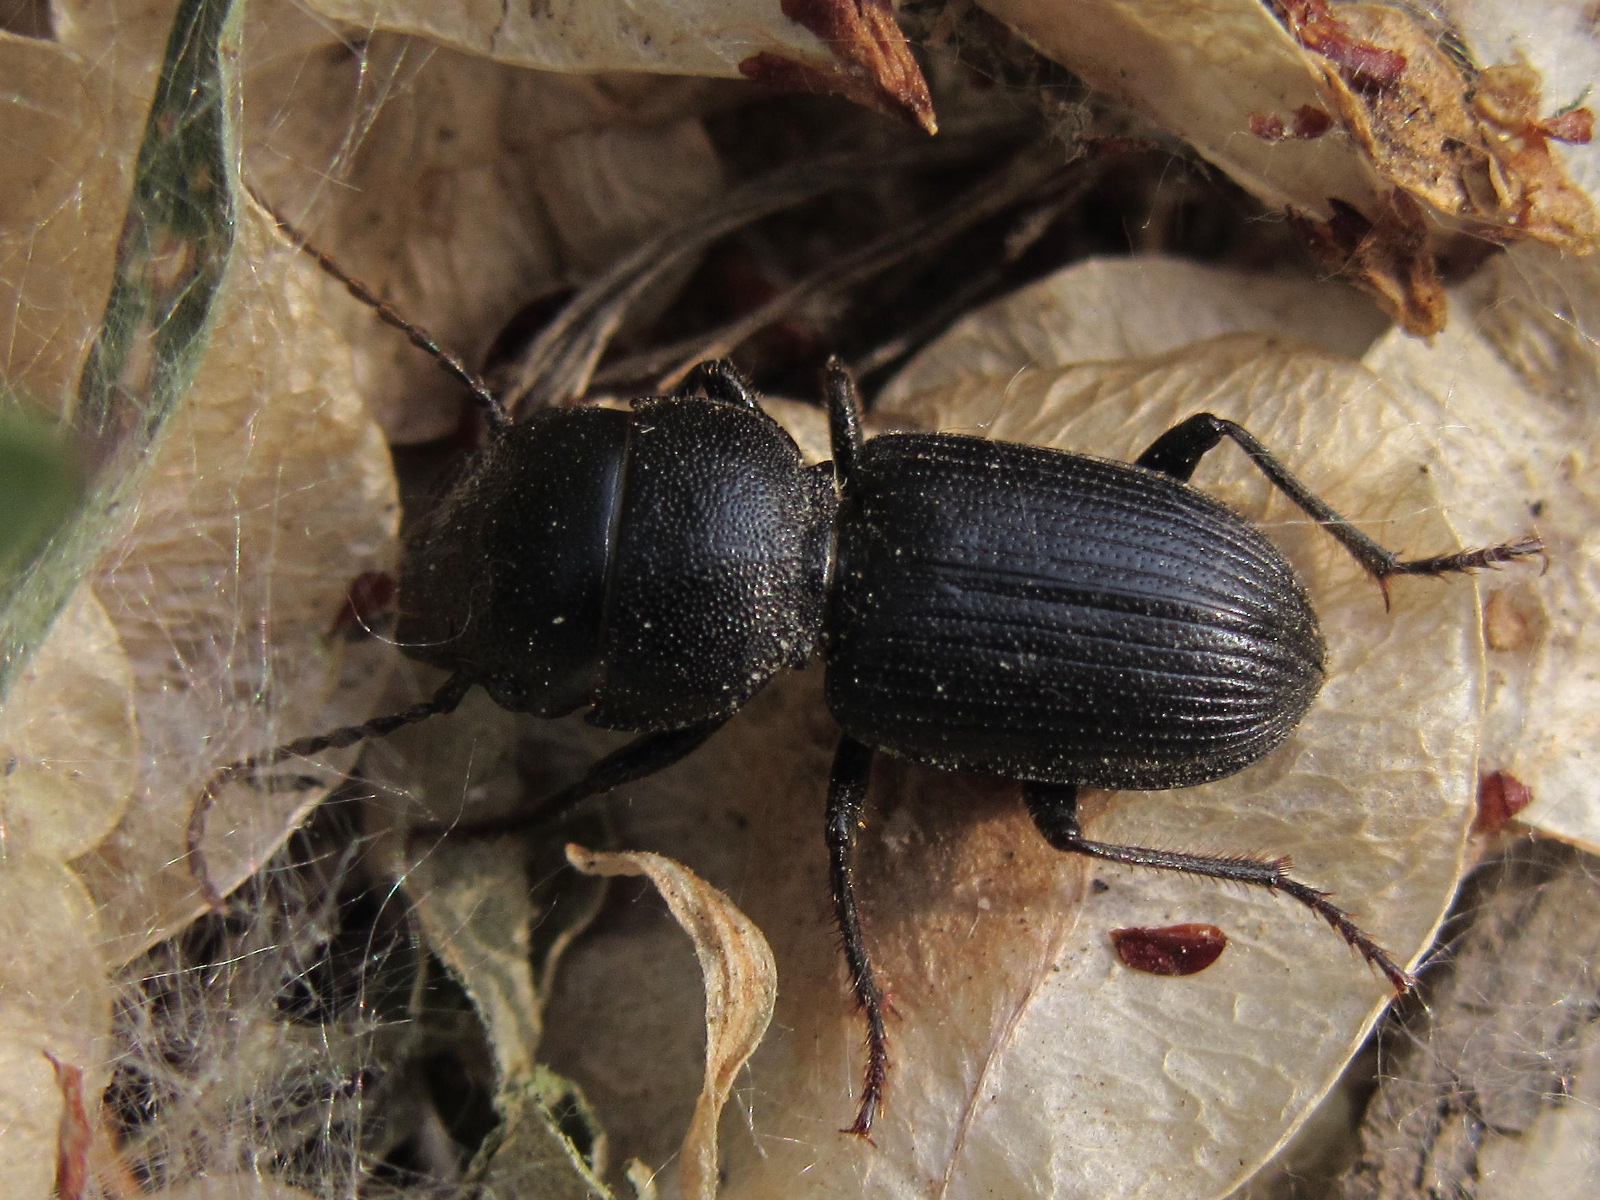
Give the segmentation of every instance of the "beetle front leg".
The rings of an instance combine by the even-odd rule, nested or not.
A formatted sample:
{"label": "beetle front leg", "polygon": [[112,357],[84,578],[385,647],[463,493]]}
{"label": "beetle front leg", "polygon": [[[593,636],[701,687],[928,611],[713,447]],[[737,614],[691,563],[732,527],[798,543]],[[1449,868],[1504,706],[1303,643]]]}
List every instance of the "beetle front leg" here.
{"label": "beetle front leg", "polygon": [[859,395],[853,374],[838,358],[830,358],[824,370],[824,387],[830,423],[830,437],[835,475],[841,488],[847,487],[858,455],[863,444]]}
{"label": "beetle front leg", "polygon": [[[260,754],[235,761],[214,772],[192,806],[186,829],[186,847],[189,869],[206,904],[214,911],[224,911],[224,899],[210,873],[204,847],[208,814],[225,786],[296,757],[308,757],[332,749],[341,749],[371,738],[383,738],[405,726],[454,711],[475,682],[464,672],[457,672],[444,682],[430,699],[393,714],[374,718],[360,724],[341,727],[324,734],[297,739]],[[310,780],[310,786],[320,786],[321,780],[308,776],[291,776],[296,781]]]}
{"label": "beetle front leg", "polygon": [[873,751],[845,734],[838,745],[830,780],[827,816],[827,843],[829,852],[831,890],[853,991],[866,1020],[868,1057],[860,1102],[854,1123],[845,1132],[866,1138],[882,1105],[889,1069],[888,1047],[884,1018],[885,1000],[866,950],[855,896],[853,874],[855,845],[867,794]]}
{"label": "beetle front leg", "polygon": [[1416,982],[1372,936],[1357,926],[1348,913],[1328,902],[1326,893],[1288,877],[1288,858],[1268,860],[1245,856],[1207,856],[1092,841],[1084,838],[1078,818],[1076,785],[1026,783],[1024,793],[1029,813],[1052,848],[1123,864],[1171,870],[1261,887],[1293,897],[1323,918],[1372,965],[1381,971],[1400,995],[1408,991]]}
{"label": "beetle front leg", "polygon": [[700,362],[688,372],[677,391],[679,396],[692,396],[698,389],[708,398],[719,402],[760,410],[758,395],[745,378],[729,360],[719,359]]}
{"label": "beetle front leg", "polygon": [[1225,437],[1235,442],[1252,460],[1273,485],[1335,537],[1369,574],[1381,583],[1391,575],[1405,574],[1434,576],[1476,569],[1543,553],[1543,543],[1535,536],[1480,549],[1406,561],[1368,537],[1307,488],[1253,435],[1237,423],[1202,412],[1187,419],[1163,434],[1136,460],[1136,464],[1188,482],[1202,457]]}

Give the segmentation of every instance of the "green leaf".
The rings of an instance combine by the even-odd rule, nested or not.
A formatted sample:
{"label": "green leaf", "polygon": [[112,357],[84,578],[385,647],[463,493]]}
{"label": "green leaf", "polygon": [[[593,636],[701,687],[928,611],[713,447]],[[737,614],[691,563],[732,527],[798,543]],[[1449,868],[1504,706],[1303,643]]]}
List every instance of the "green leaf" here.
{"label": "green leaf", "polygon": [[[179,6],[141,142],[132,191],[119,242],[111,293],[81,377],[71,429],[85,478],[75,505],[51,518],[56,536],[19,554],[31,559],[28,570],[0,576],[0,696],[36,647],[114,529],[113,516],[135,486],[150,447],[184,395],[204,352],[234,239],[238,33],[241,6],[230,0],[186,0]],[[20,492],[33,492],[20,475],[11,481]]]}

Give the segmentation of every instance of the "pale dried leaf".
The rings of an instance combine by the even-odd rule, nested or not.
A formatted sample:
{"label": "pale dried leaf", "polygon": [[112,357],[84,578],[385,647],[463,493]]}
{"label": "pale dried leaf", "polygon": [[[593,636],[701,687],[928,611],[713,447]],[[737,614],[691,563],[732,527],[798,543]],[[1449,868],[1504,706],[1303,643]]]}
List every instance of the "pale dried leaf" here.
{"label": "pale dried leaf", "polygon": [[[596,1177],[596,1170],[578,1154],[563,1127],[570,1128],[573,1120],[589,1118],[586,1111],[580,1118],[569,1110],[559,1119],[550,1111],[548,1098],[540,1087],[552,1083],[548,1072],[540,1072],[531,1083],[516,1084],[502,1092],[499,1101],[503,1125],[479,1180],[482,1195],[517,1200],[610,1200],[611,1195]],[[591,1156],[603,1161],[606,1138],[591,1125],[591,1133],[597,1141]]]}
{"label": "pale dried leaf", "polygon": [[1252,132],[1252,118],[1276,119],[1289,128],[1302,110],[1332,113],[1334,100],[1322,73],[1260,0],[1084,0],[1066,5],[1043,0],[980,0],[983,7],[1018,30],[1044,53],[1067,66],[1097,89],[1125,102],[1180,137],[1268,205],[1328,219],[1328,198],[1338,198],[1364,212],[1375,212],[1381,197],[1379,181],[1343,133],[1334,129],[1320,137],[1270,140]]}
{"label": "pale dried leaf", "polygon": [[771,1021],[777,987],[776,969],[771,951],[760,930],[720,892],[674,861],[653,853],[595,853],[573,845],[566,851],[574,866],[587,873],[605,875],[643,875],[659,890],[676,920],[693,940],[706,988],[706,1056],[704,1082],[681,1153],[680,1183],[688,1200],[713,1200],[718,1192],[719,1167],[717,1125],[735,1078],[762,1040]]}
{"label": "pale dried leaf", "polygon": [[317,0],[313,7],[328,16],[360,27],[422,34],[445,45],[509,63],[549,71],[596,73],[622,71],[753,79],[839,92],[863,103],[908,116],[933,131],[932,112],[925,83],[896,26],[888,0],[823,0],[807,5],[780,5],[770,0],[558,0],[512,8],[485,0],[467,0],[445,7],[419,0]]}
{"label": "pale dried leaf", "polygon": [[[895,377],[880,399],[885,409],[896,409],[896,397],[961,380],[1002,379],[1027,368],[1154,355],[1213,336],[1246,331],[1271,332],[1301,339],[1342,355],[1359,358],[1390,324],[1355,290],[1308,279],[1266,277],[1168,258],[1092,259],[1022,289],[957,322]],[[1006,407],[1002,392],[994,393],[994,413]]]}
{"label": "pale dried leaf", "polygon": [[[432,950],[463,985],[484,1023],[502,1087],[523,1087],[535,1068],[542,1005],[530,956],[530,930],[536,914],[531,901],[526,848],[518,839],[451,839],[435,835],[409,835],[403,813],[419,810],[431,821],[452,822],[468,807],[474,817],[502,811],[523,795],[515,770],[515,718],[478,690],[468,696],[452,717],[412,726],[375,746],[363,764],[366,776],[379,790],[371,806],[372,828],[391,827],[389,852]],[[399,709],[412,701],[395,698],[387,707]]]}
{"label": "pale dried leaf", "polygon": [[0,817],[8,843],[61,863],[92,850],[115,826],[130,803],[139,769],[138,732],[133,710],[131,670],[115,630],[89,585],[83,585],[66,611],[56,620],[46,641],[12,685],[0,712]]}
{"label": "pale dried leaf", "polygon": [[76,875],[61,864],[9,847],[0,870],[0,944],[5,950],[0,970],[0,1013],[5,1014],[0,1034],[0,1154],[7,1165],[7,1195],[20,1200],[43,1200],[54,1193],[57,1146],[64,1106],[63,1090],[49,1057],[84,1072],[84,1096],[97,1096],[107,1083],[112,996],[100,947],[96,907]]}
{"label": "pale dried leaf", "polygon": [[[336,688],[342,655],[326,642],[350,581],[364,566],[390,565],[396,506],[386,450],[354,396],[347,358],[306,294],[307,264],[285,249],[267,266],[272,237],[258,219],[242,217],[248,255],[234,261],[227,311],[187,409],[166,428],[143,491],[128,507],[129,531],[111,548],[93,585],[129,661],[141,744],[135,757],[111,738],[98,752],[138,798],[109,838],[87,823],[77,840],[98,842],[95,856],[78,861],[92,883],[115,955],[131,954],[188,918],[195,903],[181,855],[181,831],[192,797],[216,763],[278,740],[274,716],[322,722],[353,710],[314,711],[336,690],[360,711],[374,666],[347,655],[350,679]],[[0,198],[0,312],[6,322],[6,378],[49,411],[64,411],[105,298],[149,89],[137,96],[90,42],[83,58],[49,43],[0,38],[14,101],[3,109],[18,161],[48,163]],[[235,880],[282,838],[303,798],[279,799],[263,829],[234,843],[239,859],[223,869]],[[327,460],[300,455],[309,439],[329,449]]]}
{"label": "pale dried leaf", "polygon": [[0,372],[12,390],[50,416],[64,415],[76,394],[77,378],[110,284],[142,114],[131,98],[71,53],[49,43],[0,33],[0,93],[8,102],[0,106],[0,145],[7,147],[12,168],[0,173]]}
{"label": "pale dried leaf", "polygon": [[1594,748],[1600,744],[1600,628],[1600,475],[1592,449],[1600,438],[1600,342],[1600,271],[1590,263],[1527,247],[1500,258],[1455,301],[1464,318],[1431,344],[1385,337],[1369,353],[1366,364],[1401,388],[1449,404],[1455,419],[1441,434],[1444,453],[1434,468],[1437,485],[1466,543],[1485,544],[1536,531],[1544,538],[1550,560],[1542,578],[1515,571],[1482,577],[1488,598],[1490,687],[1483,745],[1483,770],[1506,770],[1531,788],[1535,802],[1519,819],[1548,833],[1600,848],[1600,790],[1595,785]]}

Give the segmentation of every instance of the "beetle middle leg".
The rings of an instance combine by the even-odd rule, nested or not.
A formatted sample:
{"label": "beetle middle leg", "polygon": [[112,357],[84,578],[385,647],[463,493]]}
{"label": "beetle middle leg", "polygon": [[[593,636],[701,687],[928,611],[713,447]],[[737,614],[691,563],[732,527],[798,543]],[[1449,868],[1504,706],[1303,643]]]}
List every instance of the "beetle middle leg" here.
{"label": "beetle middle leg", "polygon": [[867,1063],[857,1117],[845,1132],[867,1137],[883,1100],[889,1069],[888,1045],[884,1019],[885,999],[866,950],[854,889],[854,853],[870,778],[873,750],[846,735],[840,739],[830,779],[827,813],[827,842],[829,854],[831,891],[854,995],[865,1016],[867,1027]]}
{"label": "beetle middle leg", "polygon": [[1024,794],[1029,813],[1052,848],[1122,864],[1158,868],[1257,886],[1291,896],[1321,916],[1403,995],[1415,981],[1372,936],[1358,927],[1348,913],[1330,903],[1323,892],[1288,877],[1289,859],[1264,860],[1248,856],[1208,856],[1093,841],[1083,837],[1078,815],[1076,785],[1025,783]]}
{"label": "beetle middle leg", "polygon": [[1202,457],[1226,437],[1237,443],[1273,485],[1335,537],[1369,574],[1382,583],[1390,576],[1404,574],[1436,576],[1486,567],[1542,553],[1544,545],[1536,536],[1475,550],[1406,561],[1368,537],[1317,496],[1250,432],[1237,423],[1202,412],[1188,418],[1163,434],[1135,461],[1138,466],[1156,470],[1187,483]]}
{"label": "beetle middle leg", "polygon": [[483,820],[442,823],[418,823],[410,828],[410,836],[449,834],[453,836],[494,837],[557,826],[578,804],[664,770],[691,754],[727,723],[728,717],[719,717],[686,728],[645,733],[594,762],[580,779],[525,811]]}

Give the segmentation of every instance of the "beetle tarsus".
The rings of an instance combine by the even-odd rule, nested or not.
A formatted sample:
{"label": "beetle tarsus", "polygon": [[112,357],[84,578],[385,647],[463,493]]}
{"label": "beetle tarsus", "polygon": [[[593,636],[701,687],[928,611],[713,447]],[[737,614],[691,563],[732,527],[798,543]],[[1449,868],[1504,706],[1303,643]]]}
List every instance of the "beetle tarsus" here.
{"label": "beetle tarsus", "polygon": [[1389,953],[1370,935],[1356,925],[1348,913],[1334,905],[1327,899],[1328,893],[1292,879],[1284,878],[1274,885],[1274,889],[1292,897],[1316,912],[1374,967],[1386,977],[1398,995],[1403,996],[1415,986],[1415,978],[1398,965]]}
{"label": "beetle tarsus", "polygon": [[728,359],[717,359],[700,363],[688,372],[676,392],[678,396],[692,396],[698,391],[712,400],[759,410],[759,397],[748,381]]}
{"label": "beetle tarsus", "polygon": [[1351,915],[1328,901],[1328,893],[1287,877],[1288,857],[1270,859],[1247,856],[1209,856],[1091,841],[1083,837],[1077,814],[1077,788],[1071,785],[1032,783],[1024,785],[1029,812],[1052,847],[1116,863],[1165,869],[1260,887],[1292,897],[1320,916],[1371,964],[1384,974],[1398,994],[1404,995],[1415,984],[1413,979],[1373,937],[1356,925]]}
{"label": "beetle tarsus", "polygon": [[1485,569],[1492,569],[1502,564],[1536,556],[1543,558],[1548,566],[1548,559],[1542,539],[1536,536],[1529,536],[1516,540],[1478,549],[1414,560],[1397,560],[1379,575],[1380,582],[1388,576],[1400,574],[1434,576]]}

